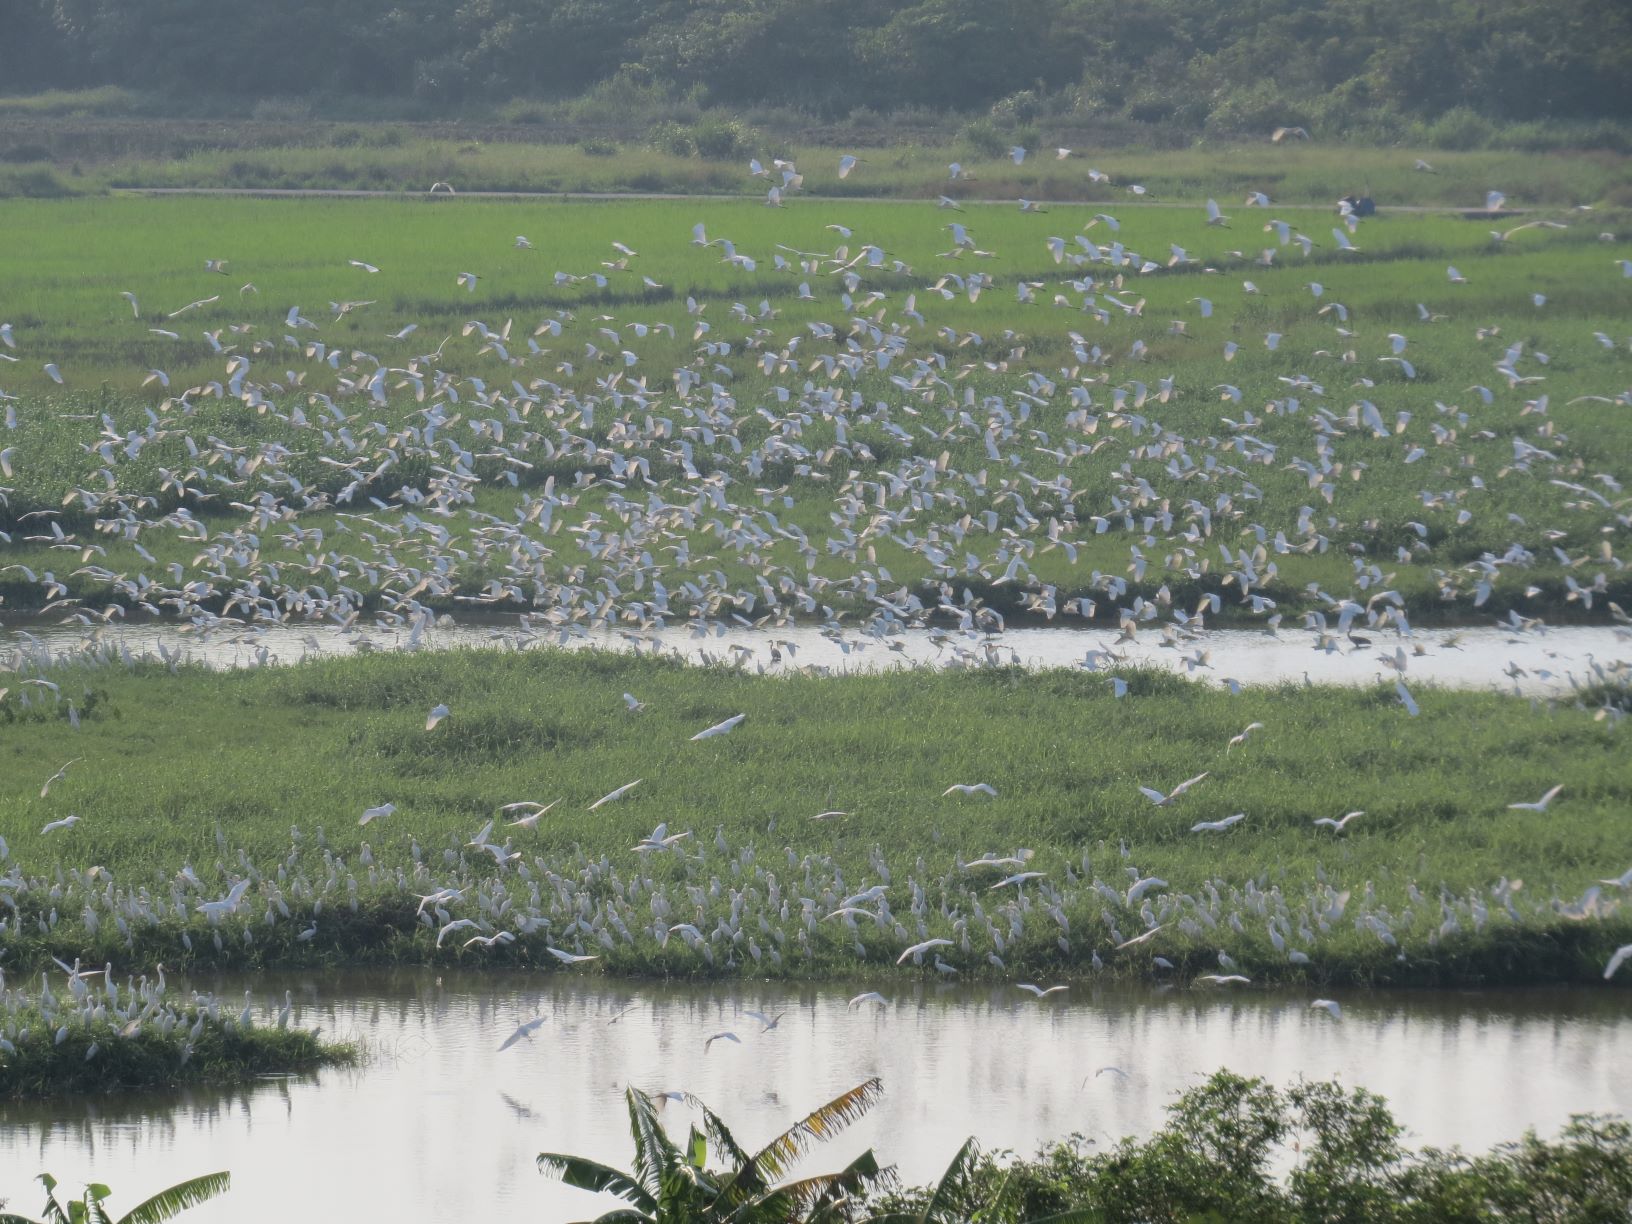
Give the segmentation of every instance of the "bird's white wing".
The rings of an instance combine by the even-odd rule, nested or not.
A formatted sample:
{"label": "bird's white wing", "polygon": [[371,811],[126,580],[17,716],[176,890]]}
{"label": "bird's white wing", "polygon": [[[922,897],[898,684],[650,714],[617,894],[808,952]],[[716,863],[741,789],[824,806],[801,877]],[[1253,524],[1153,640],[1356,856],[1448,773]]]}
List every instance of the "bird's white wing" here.
{"label": "bird's white wing", "polygon": [[1632,943],[1618,948],[1613,955],[1607,965],[1603,975],[1606,981],[1611,979],[1625,961],[1632,957]]}
{"label": "bird's white wing", "polygon": [[1171,792],[1171,797],[1176,797],[1204,779],[1210,775],[1208,771],[1196,776],[1182,782]]}

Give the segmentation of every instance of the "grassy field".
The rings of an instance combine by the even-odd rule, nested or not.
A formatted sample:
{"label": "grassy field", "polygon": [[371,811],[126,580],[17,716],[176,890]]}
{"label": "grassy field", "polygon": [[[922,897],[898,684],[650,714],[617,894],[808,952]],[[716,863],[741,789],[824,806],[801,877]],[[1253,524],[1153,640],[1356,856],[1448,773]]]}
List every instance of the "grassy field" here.
{"label": "grassy field", "polygon": [[[1287,612],[1391,592],[1421,617],[1583,612],[1624,600],[1632,340],[1623,334],[1631,284],[1616,264],[1632,252],[1621,214],[1556,213],[1498,243],[1489,231],[1520,223],[1402,214],[1364,222],[1341,252],[1327,211],[1235,206],[1225,229],[1194,208],[1116,207],[1117,231],[1087,208],[1028,215],[1011,206],[802,200],[781,211],[739,202],[108,200],[9,206],[10,262],[0,389],[10,400],[0,594],[14,610],[72,599],[136,606],[149,579],[173,612],[342,583],[364,604],[574,604],[599,581],[628,594],[629,554],[598,551],[608,529],[693,610],[789,613],[789,583],[846,616],[866,611],[876,588],[967,589],[1011,612],[1142,595],[1189,608],[1211,593],[1238,607],[1236,548],[1253,558],[1247,583]],[[1122,265],[1057,263],[1050,236],[1113,244]],[[687,241],[696,222],[755,258],[754,269]],[[403,566],[435,578],[406,602],[390,593]],[[952,259],[951,221],[993,257]],[[402,530],[404,508],[428,495],[437,523]],[[630,490],[681,495],[681,509],[640,510]],[[1310,254],[1263,228],[1271,217],[1311,237]],[[549,521],[531,545],[493,525]],[[651,615],[616,602],[602,620]],[[698,491],[724,479],[724,503]],[[286,325],[291,306],[314,327]]]}
{"label": "grassy field", "polygon": [[[463,651],[317,663],[228,675],[147,666],[62,669],[49,676],[82,713],[72,730],[63,703],[1,704],[0,819],[10,855],[0,886],[0,940],[8,966],[41,966],[47,957],[178,968],[379,962],[562,965],[549,949],[589,958],[571,972],[807,976],[926,973],[937,955],[963,976],[1176,975],[1237,971],[1258,980],[1449,983],[1599,980],[1611,949],[1632,937],[1632,921],[1607,880],[1628,868],[1619,822],[1632,795],[1621,730],[1579,708],[1423,689],[1415,718],[1386,690],[1258,689],[1236,696],[1164,675],[1131,672],[1123,699],[1104,676],[1011,670],[773,679],[597,653]],[[555,805],[532,826],[506,827],[521,800]],[[1141,795],[1207,775],[1165,807]],[[641,847],[657,825],[682,836],[670,848]],[[697,742],[695,733],[741,713],[736,729]],[[1220,833],[1191,829],[1238,813],[1246,818]],[[1513,810],[1561,784],[1545,811]],[[940,938],[916,968],[904,948]],[[1313,823],[1361,811],[1340,833]],[[639,779],[625,796],[591,809],[596,799]],[[429,732],[426,712],[444,703],[451,712]],[[942,793],[982,782],[997,793]]]}
{"label": "grassy field", "polygon": [[[423,624],[434,609],[528,612],[539,631],[851,620],[885,633],[1003,614],[1116,623],[1203,650],[1210,622],[1388,632],[1433,618],[1626,617],[1632,386],[1628,215],[1610,210],[1483,218],[1405,212],[1341,228],[1330,209],[1245,206],[1231,195],[1216,226],[1198,203],[1045,208],[850,199],[623,201],[136,199],[12,203],[0,367],[0,610],[62,617]],[[1395,690],[1222,693],[1134,672],[1120,700],[1106,675],[1014,672],[768,680],[635,658],[457,653],[328,663],[225,678],[148,664],[35,672],[24,656],[0,690],[0,822],[16,872],[0,881],[7,965],[61,958],[190,966],[378,962],[518,963],[659,974],[883,972],[915,943],[959,974],[1199,974],[1238,966],[1253,977],[1392,982],[1593,981],[1629,929],[1614,886],[1627,787],[1614,694],[1595,691],[1567,709],[1420,689],[1414,718]],[[518,800],[561,801],[535,828],[487,823]],[[1192,792],[1157,808],[1139,793],[1206,773]],[[668,850],[639,843],[658,825],[688,835]],[[737,713],[745,725],[702,743],[688,737]],[[869,158],[845,189],[890,172]],[[1545,812],[1511,809],[1564,785]],[[1340,834],[1312,822],[1361,810]]]}

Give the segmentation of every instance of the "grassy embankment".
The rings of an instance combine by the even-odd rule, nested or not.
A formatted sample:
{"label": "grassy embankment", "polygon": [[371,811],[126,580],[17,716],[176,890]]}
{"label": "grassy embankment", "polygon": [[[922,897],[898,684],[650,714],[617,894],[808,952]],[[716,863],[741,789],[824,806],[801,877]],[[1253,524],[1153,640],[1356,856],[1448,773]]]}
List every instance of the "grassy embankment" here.
{"label": "grassy embankment", "polygon": [[[470,115],[413,122],[346,121],[300,106],[256,116],[198,117],[143,113],[139,100],[119,90],[0,98],[0,195],[74,194],[137,186],[424,191],[435,181],[450,181],[460,190],[763,194],[764,184],[746,176],[748,158],[796,160],[811,195],[931,198],[944,191],[958,196],[1121,201],[1129,183],[1144,184],[1157,199],[1221,198],[1259,189],[1286,203],[1327,204],[1348,190],[1370,192],[1381,202],[1474,207],[1493,186],[1534,204],[1632,203],[1632,158],[1596,146],[1605,130],[1582,129],[1574,142],[1567,124],[1506,149],[1498,132],[1489,148],[1442,143],[1431,130],[1382,148],[1317,141],[1271,147],[1266,132],[1250,136],[1212,135],[1192,148],[1175,148],[1175,132],[1168,125],[1095,124],[1068,117],[1011,133],[954,116],[819,122],[783,114],[758,123],[679,110],[631,117],[603,107],[541,108],[519,104]],[[843,181],[836,176],[839,153],[861,156],[865,165]],[[955,160],[968,170],[970,181],[949,184],[947,166]],[[1018,168],[1005,153],[1013,143],[1033,147]],[[1110,184],[1089,181],[1089,165],[1112,175]],[[1056,161],[1057,145],[1072,146],[1072,159]],[[1413,169],[1419,157],[1434,166],[1431,175]]]}
{"label": "grassy embankment", "polygon": [[[1235,197],[1256,190],[1292,206],[1327,206],[1345,193],[1371,194],[1383,206],[1479,207],[1489,189],[1499,188],[1528,207],[1627,206],[1632,203],[1632,159],[1621,153],[1450,152],[1314,145],[1273,149],[1257,142],[1191,150],[1083,149],[1061,162],[1051,149],[1035,150],[1021,165],[953,143],[905,144],[865,139],[835,147],[810,140],[772,140],[735,158],[700,158],[598,139],[556,145],[523,128],[467,135],[339,124],[278,124],[227,139],[218,123],[183,126],[165,142],[162,121],[79,133],[11,121],[11,139],[31,160],[0,163],[0,196],[71,196],[134,188],[326,189],[423,193],[434,183],[452,183],[458,192],[710,194],[763,199],[768,183],[748,174],[748,157],[783,157],[801,167],[805,196],[986,199],[1032,199],[1122,204],[1137,183],[1156,201]],[[839,180],[839,153],[864,158],[861,170]],[[952,182],[947,168],[955,161],[967,174]],[[1111,176],[1109,181],[1090,181],[1089,167]],[[1413,169],[1419,159],[1431,163],[1433,174]]]}
{"label": "grassy embankment", "polygon": [[[1115,975],[1218,973],[1222,949],[1254,980],[1398,983],[1597,982],[1611,948],[1632,938],[1632,919],[1613,888],[1582,894],[1628,867],[1620,825],[1632,792],[1620,729],[1577,708],[1422,689],[1414,719],[1384,690],[1250,689],[1238,697],[1165,675],[1131,673],[1121,701],[1103,676],[1013,671],[770,679],[618,655],[458,652],[326,662],[227,675],[113,667],[55,674],[66,697],[99,696],[73,732],[58,709],[9,710],[0,760],[0,822],[10,848],[3,945],[9,966],[41,966],[47,953],[92,964],[188,967],[413,962],[558,966],[546,946],[598,957],[589,972],[822,976],[934,972],[894,963],[904,947],[928,936],[953,941],[934,950],[965,976]],[[993,888],[1014,867],[961,869],[972,858],[1024,848],[1039,879]],[[501,804],[560,801],[533,829],[504,827]],[[1209,776],[1170,806],[1154,807],[1136,787],[1168,788],[1205,770]],[[658,824],[691,835],[670,852],[631,849]],[[241,905],[212,919],[198,905],[227,895],[235,880],[248,881]],[[884,899],[854,901],[860,916],[824,918],[847,897],[888,881]],[[691,743],[695,732],[740,712],[747,720],[731,734]],[[1545,812],[1511,810],[1561,782],[1565,789]],[[997,797],[942,795],[952,783],[984,783]],[[1240,811],[1247,819],[1221,834],[1190,830]],[[1341,835],[1312,821],[1364,809]],[[639,778],[627,797],[586,812],[596,798]],[[425,713],[441,702],[453,713],[429,733]],[[363,810],[390,803],[396,810],[359,829]],[[1226,743],[1252,720],[1266,726],[1234,749]],[[1126,899],[1134,875],[1166,881]],[[41,783],[68,760],[74,762],[41,799]],[[1154,925],[1150,940],[1118,952],[1114,947]],[[39,832],[71,813],[77,826]],[[628,713],[624,691],[647,705]]]}
{"label": "grassy embankment", "polygon": [[[1563,579],[1605,573],[1608,599],[1628,599],[1628,579],[1613,559],[1626,510],[1612,483],[1632,445],[1627,413],[1585,396],[1615,396],[1632,378],[1622,335],[1629,283],[1613,266],[1630,244],[1598,240],[1625,217],[1560,215],[1568,230],[1529,229],[1494,245],[1485,224],[1444,217],[1389,217],[1364,224],[1351,254],[1333,249],[1329,212],[1271,209],[1321,242],[1308,258],[1284,247],[1269,269],[1229,254],[1275,244],[1259,210],[1236,207],[1233,229],[1208,228],[1200,211],[1120,207],[1121,231],[1090,230],[1164,262],[1169,243],[1182,245],[1198,264],[1128,280],[1144,312],[1105,323],[1045,304],[1071,272],[1051,259],[1044,238],[1077,231],[1093,210],[1022,216],[1011,207],[969,207],[959,219],[997,259],[979,262],[998,279],[976,302],[928,292],[929,279],[971,263],[945,260],[947,213],[923,206],[810,200],[781,211],[735,202],[641,202],[607,207],[495,202],[114,201],[14,205],[7,308],[20,360],[0,368],[0,390],[21,397],[5,526],[15,536],[6,560],[53,572],[74,597],[104,601],[109,587],[18,526],[30,510],[55,510],[66,529],[94,539],[72,489],[98,487],[102,417],[122,436],[159,416],[167,431],[132,459],[112,453],[121,490],[196,511],[211,530],[230,530],[239,497],[197,482],[185,497],[160,472],[189,466],[185,437],[290,449],[277,465],[323,497],[299,519],[368,561],[326,500],[355,475],[324,460],[336,451],[281,411],[201,397],[178,409],[177,389],[223,377],[225,360],[202,335],[233,324],[275,343],[291,303],[323,319],[314,339],[400,367],[436,347],[436,368],[498,384],[525,378],[596,396],[609,367],[584,357],[586,343],[606,349],[602,317],[676,329],[624,335],[653,391],[662,393],[679,365],[728,366],[739,403],[757,404],[834,344],[811,339],[807,326],[846,319],[830,275],[771,269],[775,244],[832,251],[838,221],[915,269],[869,273],[896,300],[915,290],[925,325],[910,329],[909,353],[945,357],[963,385],[983,393],[1013,393],[1030,369],[1056,377],[1075,362],[1067,330],[1107,349],[1094,397],[1172,378],[1172,400],[1138,414],[1235,464],[1241,430],[1276,450],[1255,455],[1250,522],[1294,537],[1301,505],[1322,505],[1305,474],[1284,461],[1310,453],[1312,404],[1375,399],[1392,432],[1382,437],[1352,423],[1326,438],[1344,478],[1329,481],[1331,550],[1291,549],[1262,588],[1290,612],[1308,603],[1307,584],[1350,595],[1355,550],[1363,549],[1417,615],[1467,616],[1473,564],[1524,538],[1532,556],[1500,573],[1481,612],[1572,612]],[[1115,414],[1099,430],[1113,445],[1103,457],[1056,464],[1041,439],[1015,451],[1040,480],[1069,472],[1073,515],[1101,515],[1141,475],[1183,502],[1196,486],[1169,482],[1165,456],[1140,450],[1121,468],[1135,440]],[[1091,572],[1125,573],[1130,535],[1079,533],[1077,561],[1046,547],[1029,558],[1033,573],[1065,595],[1088,592]],[[533,454],[518,491],[497,482],[504,468],[487,459],[477,511],[507,515],[552,477],[565,488],[584,469],[604,477],[603,461]],[[1012,508],[988,491],[965,489],[987,575],[968,569],[958,581],[1012,611],[1022,599],[990,581]],[[837,484],[784,466],[740,482],[786,485],[793,507],[776,506],[780,520],[822,541]],[[715,568],[741,583],[764,561],[802,567],[798,550],[781,538],[747,558],[699,529],[689,534],[697,563],[667,571],[678,580]],[[469,319],[519,322],[518,338],[563,309],[574,313],[543,353],[508,367],[463,328]],[[1163,583],[1186,608],[1219,579],[1144,539],[1152,572],[1134,588],[1150,595]],[[981,431],[972,427],[919,443],[960,472],[987,464]],[[686,241],[695,220],[762,258],[756,273],[732,268]],[[907,584],[930,576],[924,558],[882,532],[871,540],[878,563]],[[337,391],[341,372],[281,350],[264,368],[303,365],[293,400]],[[197,564],[193,533],[152,529],[141,540],[162,566]],[[604,486],[568,493],[555,518],[557,532],[609,512]],[[616,239],[641,252],[605,286],[554,283],[555,271],[600,272]],[[1514,341],[1543,382],[1510,390],[1491,368]],[[310,546],[280,532],[260,532],[257,562],[301,563]],[[685,298],[714,303],[708,340],[731,343],[730,354],[701,357]],[[363,488],[351,508],[430,478],[423,460]],[[452,568],[454,590],[471,594],[501,571],[478,551]],[[882,463],[907,454],[900,439],[857,421],[850,432]],[[13,569],[0,582],[8,607],[39,606],[46,589]],[[126,575],[145,568],[128,543],[108,536],[96,564]],[[1031,424],[1057,441],[1070,406],[1061,395],[1034,406]],[[402,392],[367,415],[395,428],[417,419],[420,406]],[[843,583],[857,568],[853,547],[818,555],[815,572]],[[797,336],[806,342],[791,368],[765,374],[761,354]],[[854,384],[866,398],[902,398],[882,371],[865,370]],[[1389,332],[1407,335],[1415,377],[1387,362]],[[800,437],[817,454],[835,441],[832,421],[818,416]],[[1559,456],[1557,467],[1514,463],[1516,438]],[[479,521],[461,512],[446,522],[453,546],[468,546]],[[321,303],[359,294],[376,303],[332,320]],[[730,319],[731,301],[768,302],[777,317]],[[765,421],[745,410],[737,425],[745,443],[764,438]],[[620,414],[603,413],[584,432],[603,445]],[[412,564],[429,543],[405,537],[391,554]],[[1317,308],[1336,301],[1348,311],[1346,337]],[[1293,393],[1303,410],[1264,413],[1263,403]],[[1036,305],[1016,301],[1017,282],[1041,284]],[[171,321],[164,314],[216,294],[221,299]],[[461,270],[480,272],[476,294],[453,286]],[[228,258],[228,278],[203,272],[204,258]],[[1327,397],[1286,382],[1302,375],[1324,384]],[[172,389],[141,382],[153,368],[167,371]],[[46,379],[44,361],[60,365],[66,389]],[[1000,530],[982,526],[981,507],[999,510]],[[1453,261],[1469,283],[1449,285],[1444,268]],[[669,472],[661,447],[648,447],[656,472]],[[347,259],[372,260],[378,276],[349,268]],[[1220,399],[1224,381],[1241,388],[1240,403]],[[409,321],[419,329],[404,341],[385,338]],[[1220,359],[1225,340],[1241,346],[1229,364]],[[1491,405],[1468,389],[1493,384]],[[140,320],[118,294],[138,295]],[[541,249],[514,249],[520,231]]]}

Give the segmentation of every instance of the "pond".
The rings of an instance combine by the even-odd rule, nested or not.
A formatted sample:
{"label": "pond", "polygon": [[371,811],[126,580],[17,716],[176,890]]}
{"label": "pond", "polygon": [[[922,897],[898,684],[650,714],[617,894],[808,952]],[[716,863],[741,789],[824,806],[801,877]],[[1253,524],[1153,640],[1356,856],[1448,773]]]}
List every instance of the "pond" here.
{"label": "pond", "polygon": [[[233,1172],[231,1195],[185,1216],[190,1221],[285,1221],[293,1218],[524,1221],[587,1219],[612,1204],[540,1177],[533,1163],[539,1151],[565,1151],[628,1167],[631,1149],[621,1095],[625,1085],[693,1092],[724,1116],[741,1140],[757,1146],[822,1102],[876,1074],[885,1094],[870,1115],[812,1156],[807,1172],[834,1168],[868,1145],[912,1182],[933,1179],[968,1135],[1028,1154],[1039,1142],[1080,1132],[1100,1144],[1155,1128],[1175,1093],[1222,1066],[1287,1085],[1302,1076],[1367,1087],[1386,1096],[1414,1142],[1482,1150],[1533,1128],[1551,1135],[1575,1112],[1631,1113],[1632,997],[1621,991],[1337,992],[1342,1020],[1309,1006],[1313,993],[1077,986],[1040,1001],[1011,985],[887,984],[888,1005],[847,1003],[870,986],[618,984],[596,975],[414,971],[214,978],[193,984],[235,999],[248,987],[269,1016],[292,991],[297,1024],[363,1043],[360,1066],[228,1092],[77,1100],[0,1109],[0,1192],[16,1211],[38,1208],[34,1173],[47,1169],[72,1187],[91,1175],[112,1185],[125,1209],[165,1184],[220,1168]],[[498,1051],[518,1023],[544,1016],[534,1036]],[[683,1136],[688,1110],[678,1103],[667,1117]],[[769,1032],[747,1010],[781,1018]]]}

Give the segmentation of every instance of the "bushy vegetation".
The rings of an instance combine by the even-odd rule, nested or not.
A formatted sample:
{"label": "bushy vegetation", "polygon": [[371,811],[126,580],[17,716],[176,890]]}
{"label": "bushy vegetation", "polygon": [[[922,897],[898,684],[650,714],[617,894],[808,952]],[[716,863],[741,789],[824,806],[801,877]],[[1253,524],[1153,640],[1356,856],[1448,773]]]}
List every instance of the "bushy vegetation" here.
{"label": "bushy vegetation", "polygon": [[1632,109],[1632,17],[1618,0],[1495,0],[1432,5],[1246,0],[1200,5],[1183,0],[819,0],[638,3],[634,0],[487,0],[455,6],[433,0],[382,0],[229,10],[191,0],[25,0],[11,7],[0,53],[0,78],[10,90],[118,86],[170,98],[172,107],[210,105],[238,112],[294,97],[318,112],[349,96],[363,106],[425,116],[516,99],[579,99],[604,112],[638,99],[647,118],[676,101],[842,117],[859,110],[987,111],[1018,123],[1061,118],[1143,124],[1185,133],[1254,132],[1292,123],[1380,139],[1400,136],[1413,124],[1447,121],[1459,140],[1488,123],[1621,119]]}
{"label": "bushy vegetation", "polygon": [[538,1156],[540,1169],[580,1189],[613,1193],[630,1205],[601,1220],[731,1222],[742,1224],[1192,1224],[1207,1221],[1265,1224],[1473,1224],[1490,1221],[1614,1224],[1632,1212],[1632,1126],[1615,1117],[1577,1116],[1554,1141],[1533,1133],[1479,1156],[1437,1149],[1411,1150],[1383,1098],[1333,1081],[1301,1081],[1286,1090],[1221,1069],[1172,1103],[1167,1124],[1145,1140],[1129,1138],[1101,1153],[1079,1135],[1046,1146],[1032,1160],[983,1151],[973,1138],[958,1151],[936,1184],[903,1190],[870,1148],[840,1171],[773,1186],[791,1159],[854,1120],[877,1099],[882,1086],[871,1079],[809,1115],[756,1153],[741,1147],[721,1117],[696,1097],[674,1095],[695,1118],[683,1145],[667,1133],[660,1107],[669,1104],[631,1088],[626,1095],[637,1159],[628,1173],[578,1157],[549,1153]]}
{"label": "bushy vegetation", "polygon": [[693,1125],[683,1147],[667,1134],[660,1114],[670,1097],[655,1098],[631,1086],[624,1094],[637,1156],[629,1173],[571,1154],[543,1153],[536,1158],[539,1170],[579,1189],[614,1194],[630,1205],[610,1217],[625,1224],[667,1224],[670,1220],[697,1224],[784,1224],[795,1219],[810,1224],[840,1224],[855,1217],[852,1205],[886,1177],[870,1150],[838,1172],[781,1180],[812,1146],[842,1130],[872,1107],[883,1087],[874,1077],[821,1106],[755,1152],[743,1147],[720,1116],[694,1096],[681,1098],[700,1115],[701,1127]]}
{"label": "bushy vegetation", "polygon": [[0,988],[0,1101],[40,1099],[65,1095],[163,1090],[201,1084],[237,1084],[261,1076],[299,1073],[354,1060],[357,1051],[351,1045],[322,1041],[316,1033],[287,1026],[287,1014],[276,1021],[264,1015],[258,1024],[249,1007],[242,1013],[209,995],[164,998],[162,965],[156,988],[144,974],[140,982],[102,984],[101,973],[78,981],[78,998],[63,983],[29,992]]}
{"label": "bushy vegetation", "polygon": [[[884,1196],[875,1206],[874,1224],[941,1223],[1014,1224],[1062,1217],[1100,1224],[1182,1224],[1189,1221],[1253,1221],[1257,1224],[1456,1224],[1496,1221],[1614,1222],[1632,1213],[1632,1128],[1622,1119],[1576,1116],[1555,1141],[1531,1133],[1480,1156],[1431,1148],[1412,1152],[1402,1142],[1403,1130],[1379,1096],[1332,1081],[1300,1082],[1287,1090],[1221,1070],[1170,1105],[1168,1124],[1146,1140],[1126,1139],[1109,1151],[1095,1151],[1080,1136],[1050,1145],[1029,1160],[965,1148],[937,1186]],[[1290,1171],[1280,1174],[1290,1147]]]}

